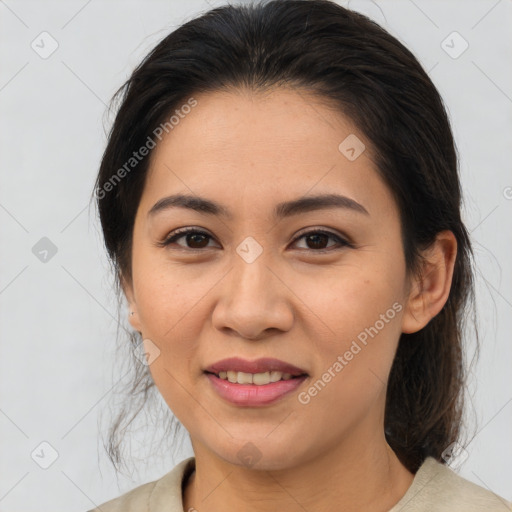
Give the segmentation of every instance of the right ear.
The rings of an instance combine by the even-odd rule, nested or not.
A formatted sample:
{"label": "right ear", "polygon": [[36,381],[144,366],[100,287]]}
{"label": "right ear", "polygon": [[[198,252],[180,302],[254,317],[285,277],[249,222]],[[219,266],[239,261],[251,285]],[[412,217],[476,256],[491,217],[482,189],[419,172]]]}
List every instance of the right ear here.
{"label": "right ear", "polygon": [[129,311],[128,318],[131,325],[136,331],[141,332],[140,320],[138,316],[137,306],[133,290],[133,286],[131,280],[120,274],[120,281],[122,290],[127,300],[129,307]]}

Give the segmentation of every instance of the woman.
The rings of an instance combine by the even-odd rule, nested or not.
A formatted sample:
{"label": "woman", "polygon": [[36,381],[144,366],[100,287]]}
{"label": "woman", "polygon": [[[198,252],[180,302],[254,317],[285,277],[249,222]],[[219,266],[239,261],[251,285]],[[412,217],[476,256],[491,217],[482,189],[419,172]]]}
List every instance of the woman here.
{"label": "woman", "polygon": [[414,56],[399,42],[370,19],[325,0],[281,0],[250,6],[227,6],[213,10],[171,32],[144,60],[121,90],[121,102],[98,175],[96,193],[105,244],[130,311],[129,320],[145,353],[144,390],[155,384],[166,403],[190,435],[194,456],[180,463],[165,476],[99,506],[101,511],[217,511],[221,510],[470,511],[512,510],[511,505],[495,494],[460,477],[446,465],[460,450],[464,378],[462,331],[473,290],[470,241],[460,215],[461,195],[454,141],[440,95]]}

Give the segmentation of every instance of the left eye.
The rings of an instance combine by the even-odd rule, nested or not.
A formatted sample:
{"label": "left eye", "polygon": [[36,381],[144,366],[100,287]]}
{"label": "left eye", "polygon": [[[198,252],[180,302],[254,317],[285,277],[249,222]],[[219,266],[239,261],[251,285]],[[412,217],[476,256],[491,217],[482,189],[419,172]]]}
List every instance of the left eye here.
{"label": "left eye", "polygon": [[330,238],[334,240],[338,245],[343,246],[351,246],[348,242],[337,235],[333,233],[325,231],[320,231],[310,231],[301,235],[294,240],[294,242],[303,239],[312,244],[314,249],[316,249],[316,252],[326,250],[330,250],[326,247],[324,247],[324,243]]}
{"label": "left eye", "polygon": [[[183,238],[186,238],[187,248],[194,249],[202,249],[208,246],[208,239],[213,239],[213,237],[207,233],[196,229],[189,228],[174,232],[158,245],[162,247],[168,246]],[[328,243],[329,238],[335,241],[340,247],[347,246],[351,247],[350,243],[339,236],[331,232],[318,230],[313,230],[302,234],[294,239],[293,244],[302,239],[314,247],[305,247],[313,250],[313,252],[321,252],[329,249],[330,246],[325,247],[325,243]]]}

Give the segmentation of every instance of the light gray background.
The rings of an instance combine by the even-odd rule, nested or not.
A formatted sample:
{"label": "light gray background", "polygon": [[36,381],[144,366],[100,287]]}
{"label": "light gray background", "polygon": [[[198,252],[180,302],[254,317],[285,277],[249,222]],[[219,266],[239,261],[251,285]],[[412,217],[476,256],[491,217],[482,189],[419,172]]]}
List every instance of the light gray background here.
{"label": "light gray background", "polygon": [[[221,1],[28,1],[0,0],[0,74],[1,163],[0,214],[0,315],[1,343],[0,366],[0,510],[38,512],[54,510],[84,511],[140,484],[158,478],[191,453],[189,442],[176,460],[166,454],[144,466],[145,450],[140,451],[139,474],[117,480],[99,442],[98,422],[100,411],[107,415],[118,362],[114,360],[116,303],[94,209],[87,206],[105,140],[103,120],[109,98],[153,45],[180,24]],[[461,158],[461,170],[466,204],[464,216],[473,239],[478,263],[477,288],[482,350],[471,384],[478,434],[466,448],[468,457],[459,471],[464,477],[512,500],[512,342],[511,238],[512,228],[512,143],[512,44],[510,35],[512,4],[510,0],[451,1],[401,0],[374,2],[362,0],[342,3],[373,17],[414,52],[437,85],[448,107]],[[470,45],[457,59],[447,54],[441,43],[456,30]],[[60,46],[45,60],[31,48],[32,41],[42,46],[40,32],[47,31]],[[48,237],[58,250],[45,264],[31,250],[42,237]],[[59,455],[49,469],[42,469],[30,456],[43,463],[53,451],[41,442],[48,442]],[[464,41],[452,37],[445,42],[456,52]]]}

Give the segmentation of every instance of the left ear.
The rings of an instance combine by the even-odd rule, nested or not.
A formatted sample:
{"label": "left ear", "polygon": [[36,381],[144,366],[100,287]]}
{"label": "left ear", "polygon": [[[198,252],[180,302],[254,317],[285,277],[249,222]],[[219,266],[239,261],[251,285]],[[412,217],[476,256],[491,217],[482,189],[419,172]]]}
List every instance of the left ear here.
{"label": "left ear", "polygon": [[402,320],[402,333],[413,333],[420,330],[441,311],[449,296],[457,251],[457,242],[453,232],[446,230],[437,234],[435,241],[426,249],[422,253],[423,259],[420,272],[413,279]]}

